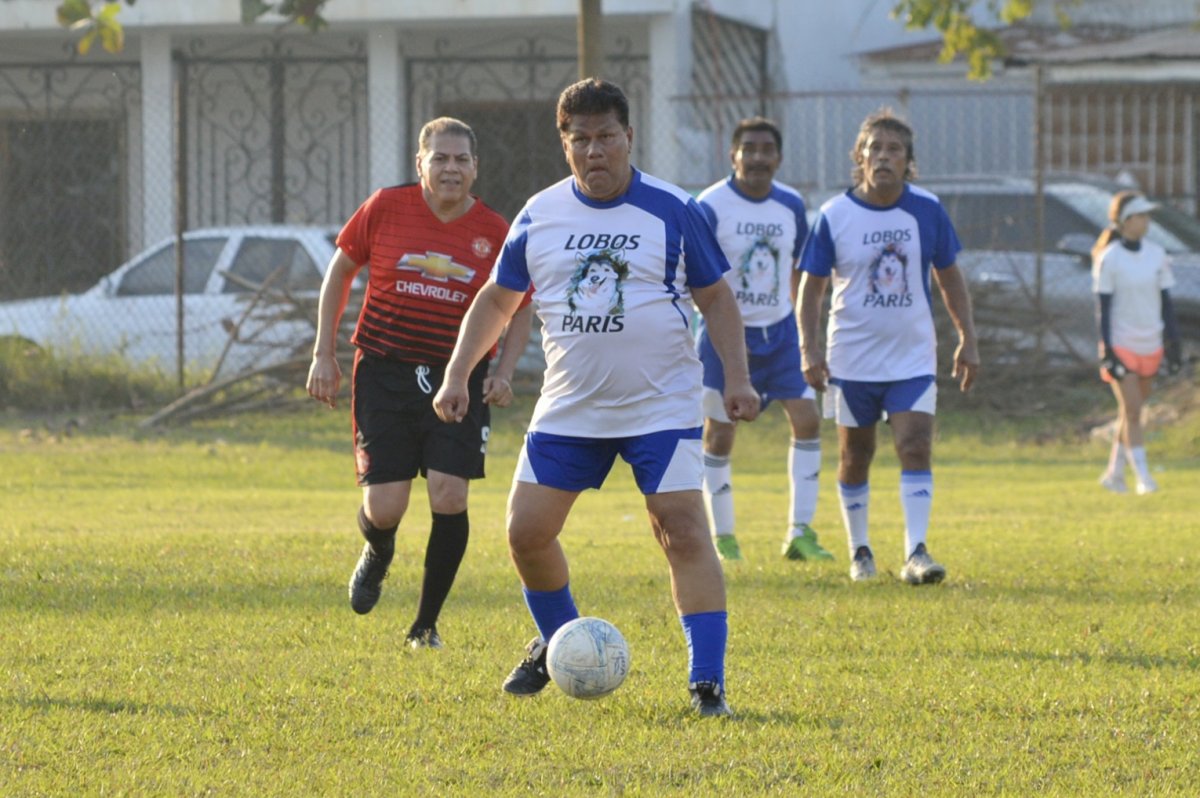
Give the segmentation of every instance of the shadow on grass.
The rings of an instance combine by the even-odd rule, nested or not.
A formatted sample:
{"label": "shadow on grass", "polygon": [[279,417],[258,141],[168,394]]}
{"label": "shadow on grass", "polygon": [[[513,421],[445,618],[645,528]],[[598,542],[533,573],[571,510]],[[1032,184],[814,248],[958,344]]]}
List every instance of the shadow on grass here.
{"label": "shadow on grass", "polygon": [[192,709],[174,704],[151,704],[120,699],[92,698],[55,698],[44,694],[33,697],[5,697],[3,702],[21,709],[40,711],[69,710],[78,710],[96,714],[113,715],[165,715],[177,717],[184,717],[198,714]]}
{"label": "shadow on grass", "polygon": [[[340,576],[334,581],[317,581],[298,583],[225,583],[209,585],[135,584],[103,584],[76,582],[71,585],[11,582],[4,587],[7,614],[15,613],[81,615],[99,614],[109,616],[146,613],[165,614],[193,614],[209,611],[283,612],[344,610],[351,617],[345,580]],[[492,588],[477,585],[452,592],[447,608],[496,607],[523,605],[519,590]],[[415,611],[420,582],[392,584],[389,579],[379,608],[390,614],[407,615]]]}
{"label": "shadow on grass", "polygon": [[1130,652],[1090,652],[1077,650],[1058,652],[1015,651],[991,649],[975,652],[973,656],[980,659],[997,660],[1009,660],[1028,663],[1067,664],[1091,665],[1097,664],[1123,666],[1148,670],[1174,669],[1188,671],[1200,670],[1200,657],[1188,655],[1181,656]]}

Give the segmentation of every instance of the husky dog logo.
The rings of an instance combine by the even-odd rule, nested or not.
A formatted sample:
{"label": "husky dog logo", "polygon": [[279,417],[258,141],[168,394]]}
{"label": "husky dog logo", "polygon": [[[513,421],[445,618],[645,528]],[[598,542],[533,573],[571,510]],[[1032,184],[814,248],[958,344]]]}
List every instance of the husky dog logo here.
{"label": "husky dog logo", "polygon": [[776,294],[779,289],[779,280],[778,267],[779,251],[766,236],[756,240],[743,255],[739,262],[738,275],[741,288],[745,291],[761,295]]}
{"label": "husky dog logo", "polygon": [[876,259],[872,262],[869,275],[869,286],[871,294],[898,295],[908,294],[907,270],[907,257],[896,244],[888,244],[881,251]]}
{"label": "husky dog logo", "polygon": [[568,291],[568,305],[572,314],[583,313],[613,315],[619,315],[624,312],[622,282],[628,274],[629,264],[614,250],[605,249],[593,252],[585,256],[581,252],[576,255],[577,267],[571,279]]}

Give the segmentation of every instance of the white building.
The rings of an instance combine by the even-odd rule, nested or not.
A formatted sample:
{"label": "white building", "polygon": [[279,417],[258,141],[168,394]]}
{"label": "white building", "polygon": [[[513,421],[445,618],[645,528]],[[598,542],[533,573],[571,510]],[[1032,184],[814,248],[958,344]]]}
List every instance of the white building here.
{"label": "white building", "polygon": [[[271,222],[339,224],[373,188],[412,180],[416,134],[424,120],[444,114],[462,117],[479,132],[481,169],[477,192],[510,217],[528,195],[567,173],[552,118],[555,98],[577,75],[577,0],[409,0],[394,5],[376,0],[329,0],[324,12],[331,25],[319,34],[268,19],[242,24],[239,0],[144,0],[119,11],[127,39],[122,53],[75,53],[76,35],[60,29],[54,16],[58,0],[2,0],[0,9],[0,299],[84,288],[132,253],[174,232],[179,209],[186,227]],[[802,187],[838,185],[848,179],[847,151],[861,117],[883,104],[896,106],[917,124],[924,172],[1028,171],[1032,165],[1033,86],[1029,67],[1004,71],[988,85],[967,82],[961,65],[936,65],[936,34],[907,32],[890,14],[892,0],[602,0],[603,76],[622,84],[631,98],[636,165],[695,190],[726,173],[729,130],[742,117],[760,112],[780,119],[786,136],[783,178]],[[1122,7],[1161,25],[1195,11],[1184,0],[1091,0],[1078,11],[1114,15]],[[1194,174],[1180,192],[1194,191]]]}

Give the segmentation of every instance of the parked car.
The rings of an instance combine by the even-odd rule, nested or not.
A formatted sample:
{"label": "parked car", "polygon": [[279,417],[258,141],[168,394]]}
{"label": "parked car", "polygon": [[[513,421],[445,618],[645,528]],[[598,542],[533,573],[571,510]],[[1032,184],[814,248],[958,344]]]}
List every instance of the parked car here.
{"label": "parked car", "polygon": [[[983,317],[993,323],[1004,317],[1021,324],[1038,299],[1035,185],[1032,179],[994,177],[931,180],[918,183],[939,196],[953,221],[964,248],[958,260],[969,278]],[[1121,188],[1117,183],[1085,175],[1052,175],[1044,183],[1043,247],[1040,300],[1050,323],[1044,335],[1048,349],[1060,349],[1086,359],[1094,358],[1096,341],[1094,298],[1091,279],[1091,247],[1108,223],[1107,212],[1112,194]],[[1165,204],[1153,212],[1148,238],[1160,244],[1170,255],[1176,285],[1171,292],[1185,335],[1193,339],[1200,330],[1200,220]]]}
{"label": "parked car", "polygon": [[[301,318],[289,299],[304,299],[312,306],[335,247],[336,229],[298,226],[252,226],[193,230],[184,234],[183,316],[184,357],[187,368],[209,372],[219,363],[222,375],[282,361],[310,350],[314,332],[312,318]],[[16,337],[57,352],[101,355],[116,354],[132,363],[147,364],[172,373],[177,364],[176,258],[174,237],[157,243],[121,266],[84,293],[0,303],[0,337]]]}

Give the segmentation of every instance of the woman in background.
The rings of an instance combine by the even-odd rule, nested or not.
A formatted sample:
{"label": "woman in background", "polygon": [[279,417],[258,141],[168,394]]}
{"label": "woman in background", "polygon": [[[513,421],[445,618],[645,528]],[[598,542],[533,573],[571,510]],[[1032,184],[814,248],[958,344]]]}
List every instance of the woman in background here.
{"label": "woman in background", "polygon": [[1113,196],[1109,209],[1110,226],[1102,232],[1092,250],[1094,292],[1096,296],[1100,340],[1101,378],[1111,386],[1118,404],[1117,424],[1108,465],[1099,484],[1116,493],[1126,493],[1125,466],[1126,460],[1136,475],[1136,492],[1140,495],[1154,492],[1159,488],[1150,474],[1144,446],[1140,411],[1151,392],[1153,379],[1165,355],[1171,373],[1177,372],[1181,364],[1180,337],[1168,290],[1175,284],[1167,256],[1162,246],[1144,239],[1150,224],[1149,212],[1158,207],[1136,191],[1120,191]]}

